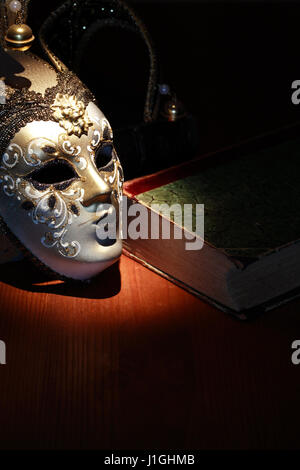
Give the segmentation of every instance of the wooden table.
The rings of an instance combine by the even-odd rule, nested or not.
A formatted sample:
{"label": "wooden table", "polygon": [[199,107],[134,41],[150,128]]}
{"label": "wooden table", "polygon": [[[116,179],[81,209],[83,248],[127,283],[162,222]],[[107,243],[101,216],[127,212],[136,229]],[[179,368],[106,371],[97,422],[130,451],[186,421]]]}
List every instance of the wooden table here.
{"label": "wooden table", "polygon": [[25,262],[3,267],[0,272],[0,338],[7,343],[7,365],[0,365],[0,448],[52,448],[144,449],[165,448],[179,449],[282,448],[299,447],[300,399],[300,367],[291,364],[291,342],[300,338],[300,301],[294,301],[249,323],[242,323],[208,305],[133,261],[123,256],[120,263],[103,273],[90,284],[79,286],[56,282],[47,283]]}

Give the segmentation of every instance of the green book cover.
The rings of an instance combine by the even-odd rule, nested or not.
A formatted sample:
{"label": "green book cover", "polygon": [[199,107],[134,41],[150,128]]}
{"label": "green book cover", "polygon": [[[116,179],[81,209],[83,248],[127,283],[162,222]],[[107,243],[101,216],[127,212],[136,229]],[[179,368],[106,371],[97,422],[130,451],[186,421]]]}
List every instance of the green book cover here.
{"label": "green book cover", "polygon": [[203,168],[193,175],[137,195],[137,200],[148,206],[152,204],[204,204],[205,226],[205,240],[216,247],[225,251],[229,256],[256,258],[269,251],[285,245],[300,238],[300,138],[282,143],[236,158]]}

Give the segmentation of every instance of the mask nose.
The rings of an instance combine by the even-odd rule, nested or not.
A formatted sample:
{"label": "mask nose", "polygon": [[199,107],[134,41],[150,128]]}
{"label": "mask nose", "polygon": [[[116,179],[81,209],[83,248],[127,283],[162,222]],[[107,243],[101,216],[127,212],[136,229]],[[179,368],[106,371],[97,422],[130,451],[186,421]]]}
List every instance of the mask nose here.
{"label": "mask nose", "polygon": [[90,175],[87,177],[83,187],[85,192],[84,197],[82,204],[85,208],[89,206],[96,203],[111,203],[111,197],[112,189],[104,180],[96,170],[92,170]]}

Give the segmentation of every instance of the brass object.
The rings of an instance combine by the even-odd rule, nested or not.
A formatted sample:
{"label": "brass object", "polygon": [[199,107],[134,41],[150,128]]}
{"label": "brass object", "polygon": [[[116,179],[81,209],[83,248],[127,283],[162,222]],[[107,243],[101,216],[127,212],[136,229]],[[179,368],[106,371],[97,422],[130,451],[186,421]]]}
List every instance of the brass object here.
{"label": "brass object", "polygon": [[174,97],[172,99],[167,101],[164,106],[162,114],[168,121],[173,122],[174,122],[181,117],[185,115],[185,111],[183,106],[181,102],[176,99],[178,98]]}
{"label": "brass object", "polygon": [[10,26],[5,37],[5,40],[8,47],[13,50],[25,51],[30,48],[35,38],[30,27],[25,24],[14,24]]}

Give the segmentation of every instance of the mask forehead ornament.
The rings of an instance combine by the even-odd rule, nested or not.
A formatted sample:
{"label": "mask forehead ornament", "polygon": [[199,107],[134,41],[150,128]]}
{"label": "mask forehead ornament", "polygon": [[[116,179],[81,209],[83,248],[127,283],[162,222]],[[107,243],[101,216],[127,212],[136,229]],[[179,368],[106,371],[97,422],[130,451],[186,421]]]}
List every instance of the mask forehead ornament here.
{"label": "mask forehead ornament", "polygon": [[[6,77],[6,103],[0,106],[0,213],[3,224],[9,233],[46,267],[62,276],[82,280],[92,277],[116,261],[120,256],[122,247],[118,214],[123,182],[123,170],[113,144],[113,135],[109,123],[95,102],[95,98],[73,73],[61,65],[57,71],[45,62],[28,52],[6,51],[8,66]],[[96,227],[111,213],[115,214],[116,226],[116,235],[114,240],[98,240]],[[19,87],[21,73],[12,75],[9,70],[10,64],[17,65],[23,72],[25,87]]]}
{"label": "mask forehead ornament", "polygon": [[55,102],[51,105],[51,109],[54,111],[53,116],[56,121],[67,131],[68,135],[74,134],[79,137],[83,134],[87,134],[89,127],[92,123],[87,114],[86,109],[83,102],[78,100],[75,95],[69,96],[58,93],[55,98]]}

